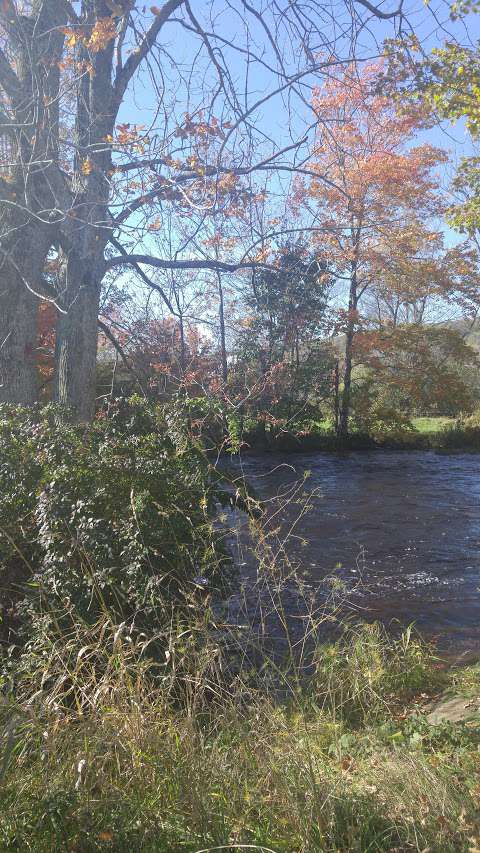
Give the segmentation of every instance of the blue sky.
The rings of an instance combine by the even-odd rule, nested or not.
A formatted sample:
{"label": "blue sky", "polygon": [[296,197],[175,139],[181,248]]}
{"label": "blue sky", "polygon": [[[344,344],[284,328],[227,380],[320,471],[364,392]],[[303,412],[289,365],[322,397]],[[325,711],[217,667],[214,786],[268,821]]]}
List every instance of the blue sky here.
{"label": "blue sky", "polygon": [[[448,14],[448,5],[442,2],[435,8],[416,1],[407,5],[407,18],[427,51],[449,38],[455,37],[465,43],[475,43],[480,37],[480,15],[470,15],[466,22],[451,23]],[[285,118],[285,104],[283,95],[278,95],[262,105],[252,116],[258,132],[271,140],[279,147],[288,143],[290,137]],[[274,77],[257,63],[252,65],[246,82],[244,57],[228,49],[227,59],[228,69],[240,88],[248,88],[250,103],[268,93],[276,84]],[[149,125],[155,109],[156,96],[144,71],[136,81],[134,91],[130,92],[121,114],[122,120]],[[449,149],[454,161],[471,152],[471,143],[463,125],[437,127],[421,135],[420,139]],[[187,67],[199,43],[176,23],[171,23],[163,30],[163,41],[166,48],[173,56]],[[391,22],[375,21],[358,37],[356,51],[359,56],[375,56],[380,51],[383,39],[394,34]],[[204,2],[204,10],[226,9],[215,23],[222,34],[240,42],[245,36],[239,32],[239,18],[220,1]],[[171,81],[177,100],[175,107],[178,119],[189,107],[186,89],[171,74]],[[266,58],[274,64],[275,60],[272,50],[258,24],[249,20],[249,37],[266,46]],[[288,119],[291,126],[300,133],[308,120],[307,109],[296,99],[293,119]],[[291,46],[279,37],[279,47],[287,56],[287,61],[292,68],[298,58],[291,55]],[[199,88],[210,81],[214,85],[214,76],[200,80],[206,63],[199,62],[198,85],[193,77],[193,88]],[[347,47],[345,40],[340,39],[338,48],[341,55],[346,55]],[[303,80],[304,92],[308,93],[308,84],[314,81],[313,77]],[[444,175],[447,181],[452,171],[450,167]],[[165,63],[166,72],[169,77],[168,59]],[[262,4],[257,2],[255,7],[260,8]]]}
{"label": "blue sky", "polygon": [[[193,94],[189,99],[186,85],[172,68],[177,61],[181,68],[187,69],[198,47],[198,40],[181,28],[179,24],[171,22],[162,32],[162,46],[165,50],[162,60],[162,71],[166,78],[166,109],[176,111],[172,126],[196,103],[202,89],[211,90],[217,78],[206,70],[208,59],[198,61],[196,74],[188,80]],[[448,4],[440,1],[435,8],[415,0],[407,4],[407,18],[427,52],[449,39],[455,38],[465,44],[474,44],[480,37],[480,15],[470,15],[466,22],[450,22]],[[307,106],[296,98],[292,115],[286,120],[286,104],[283,95],[278,95],[263,104],[252,116],[257,135],[259,148],[252,153],[254,158],[273,146],[281,148],[289,142],[292,131],[294,137],[300,135],[309,119]],[[258,63],[252,63],[246,79],[244,56],[227,47],[226,54],[228,71],[236,82],[240,91],[247,90],[249,104],[269,93],[277,84],[275,78]],[[442,170],[442,180],[448,184],[461,157],[472,153],[471,143],[462,122],[454,126],[437,127],[418,135],[418,142],[426,141],[449,150],[453,162]],[[149,75],[144,71],[138,77],[121,113],[121,120],[150,126],[157,98]],[[391,22],[372,20],[358,36],[354,55],[360,58],[373,58],[381,54],[383,40],[394,35]],[[237,45],[241,45],[247,34],[241,30],[239,19],[224,0],[210,0],[199,6],[203,12],[215,10],[215,24],[219,32]],[[265,58],[274,65],[275,59],[274,53],[258,23],[250,20],[248,36],[255,42],[265,44]],[[297,55],[285,38],[279,37],[279,49],[285,53],[289,69],[301,67],[306,58]],[[348,56],[349,47],[348,40],[340,38],[336,43],[341,58]],[[447,243],[452,244],[460,239],[457,233],[443,225]],[[280,196],[287,186],[275,178],[271,187]],[[311,76],[303,81],[304,93],[308,101],[309,86],[317,81]],[[337,5],[339,19],[347,15],[343,1]],[[336,26],[335,22],[331,32],[322,32],[323,39],[328,39]],[[160,130],[164,119],[160,116],[156,126]],[[201,21],[208,28],[205,15]],[[256,8],[260,8],[261,2],[256,2]],[[226,108],[225,117],[230,117]]]}

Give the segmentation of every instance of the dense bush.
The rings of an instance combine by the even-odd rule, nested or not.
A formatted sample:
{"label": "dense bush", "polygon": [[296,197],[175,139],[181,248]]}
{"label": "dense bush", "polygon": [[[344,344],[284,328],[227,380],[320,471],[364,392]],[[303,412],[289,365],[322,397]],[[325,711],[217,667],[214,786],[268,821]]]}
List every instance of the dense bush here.
{"label": "dense bush", "polygon": [[171,611],[172,603],[183,602],[198,587],[197,576],[211,576],[222,563],[210,520],[215,491],[209,467],[200,449],[188,435],[187,422],[173,404],[163,411],[133,400],[115,402],[90,426],[69,425],[52,406],[30,410],[8,406],[0,407],[0,566],[3,595],[3,641],[16,642],[31,635],[35,625],[73,613],[90,624],[109,613],[115,621],[128,620],[141,629],[159,627]]}
{"label": "dense bush", "polygon": [[444,430],[443,437],[443,443],[446,449],[457,449],[480,450],[480,411],[478,410],[470,414],[458,418],[453,425]]}

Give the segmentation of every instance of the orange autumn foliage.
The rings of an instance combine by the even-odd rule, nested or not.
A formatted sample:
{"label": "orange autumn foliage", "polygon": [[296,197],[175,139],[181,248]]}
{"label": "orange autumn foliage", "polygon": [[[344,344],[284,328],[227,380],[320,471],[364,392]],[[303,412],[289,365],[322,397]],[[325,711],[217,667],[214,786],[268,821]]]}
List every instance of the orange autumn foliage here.
{"label": "orange autumn foliage", "polygon": [[320,89],[314,90],[312,103],[317,120],[316,141],[309,168],[319,175],[307,184],[302,180],[295,183],[294,205],[314,205],[317,211],[318,239],[342,269],[356,259],[362,274],[370,280],[375,272],[385,261],[378,252],[379,244],[394,231],[397,240],[402,238],[402,228],[410,225],[412,214],[422,217],[439,212],[438,180],[434,169],[447,158],[443,151],[430,145],[411,146],[415,131],[422,125],[422,116],[418,113],[399,114],[391,101],[375,92],[375,83],[381,68],[381,64],[369,64],[361,67],[352,63],[341,70]]}
{"label": "orange autumn foliage", "polygon": [[308,168],[316,175],[308,180],[297,180],[293,200],[294,206],[308,209],[314,217],[313,239],[325,254],[335,277],[347,291],[346,303],[339,312],[338,331],[345,333],[345,353],[343,369],[339,432],[347,435],[354,378],[355,337],[368,317],[364,315],[365,296],[386,286],[388,275],[408,257],[410,263],[403,274],[414,288],[418,269],[417,248],[421,248],[420,255],[428,257],[429,234],[423,224],[443,210],[436,168],[447,159],[444,151],[429,145],[414,145],[416,132],[425,122],[420,111],[399,112],[393,102],[377,92],[377,80],[382,68],[382,63],[352,63],[338,68],[323,86],[313,91],[312,103],[317,122],[315,142]]}

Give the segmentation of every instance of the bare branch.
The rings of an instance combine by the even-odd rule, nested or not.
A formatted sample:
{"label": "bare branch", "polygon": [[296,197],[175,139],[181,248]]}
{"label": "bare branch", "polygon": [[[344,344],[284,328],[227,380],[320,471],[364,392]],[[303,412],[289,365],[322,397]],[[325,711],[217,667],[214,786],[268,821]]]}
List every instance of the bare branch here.
{"label": "bare branch", "polygon": [[58,5],[60,10],[64,12],[68,20],[72,23],[76,25],[80,25],[80,20],[69,0],[57,0]]}
{"label": "bare branch", "polygon": [[183,269],[196,270],[217,270],[234,273],[240,270],[257,268],[267,266],[254,262],[225,263],[211,259],[200,259],[170,260],[158,258],[150,255],[133,254],[125,256],[115,257],[106,260],[105,265],[106,271],[113,268],[124,265],[134,266],[140,264],[149,265],[161,269],[168,269],[179,270]]}
{"label": "bare branch", "polygon": [[137,262],[132,263],[131,258],[121,244],[113,238],[110,241],[121,254],[124,259],[125,257],[125,262],[132,266],[147,286],[157,291],[160,295],[171,313],[175,315],[177,313],[167,295],[161,286],[154,282],[149,278],[145,274]]}
{"label": "bare branch", "polygon": [[125,93],[129,82],[142,61],[147,56],[155,42],[163,26],[174,12],[183,4],[184,0],[168,0],[155,16],[155,19],[142,41],[135,51],[131,54],[123,67],[119,72],[116,77],[114,85],[114,97],[116,102],[120,103]]}
{"label": "bare branch", "polygon": [[383,12],[380,8],[369,2],[369,0],[354,0],[358,3],[372,13],[376,17],[383,20],[391,20],[397,17],[402,17],[402,11],[403,3],[400,3],[399,7],[395,10],[389,13]]}

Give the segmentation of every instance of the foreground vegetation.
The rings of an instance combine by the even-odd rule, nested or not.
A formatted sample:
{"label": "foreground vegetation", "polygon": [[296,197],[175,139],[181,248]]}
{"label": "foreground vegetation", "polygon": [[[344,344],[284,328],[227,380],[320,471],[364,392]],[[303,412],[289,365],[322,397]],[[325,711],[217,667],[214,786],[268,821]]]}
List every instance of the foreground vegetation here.
{"label": "foreground vegetation", "polygon": [[263,422],[254,423],[243,434],[244,450],[276,450],[285,452],[371,450],[379,448],[388,449],[453,451],[480,451],[480,420],[478,411],[469,415],[456,418],[446,417],[430,417],[404,418],[400,423],[397,417],[392,423],[377,420],[370,423],[368,429],[357,428],[352,430],[348,436],[338,436],[330,420],[309,423],[307,428],[271,428],[266,430]]}
{"label": "foreground vegetation", "polygon": [[[480,690],[480,667],[451,673],[410,631],[389,635],[379,625],[343,625],[341,584],[333,579],[325,598],[312,600],[258,504],[240,481],[227,481],[204,448],[215,422],[203,419],[206,435],[198,436],[198,419],[181,399],[160,410],[135,399],[111,404],[91,426],[66,426],[58,409],[2,408],[0,424],[2,619],[0,733],[0,850],[42,853],[57,851],[190,851],[252,849],[282,853],[318,851],[475,851],[480,845],[479,805],[480,719],[433,725],[426,717],[431,698],[450,690],[476,698]],[[225,586],[232,577],[223,543],[225,519],[217,508],[229,498],[250,514],[251,556],[258,563],[258,583],[233,621],[223,609]],[[296,621],[284,606],[284,591],[296,595]]]}
{"label": "foreground vegetation", "polygon": [[178,619],[197,587],[195,578],[222,580],[219,576],[226,556],[213,533],[212,518],[214,503],[222,498],[219,478],[190,430],[188,412],[175,403],[160,410],[132,397],[131,401],[119,400],[107,406],[91,426],[70,426],[63,421],[61,410],[50,407],[29,409],[9,406],[0,407],[0,579],[2,591],[0,636],[5,644],[22,647],[27,642],[43,642],[57,623],[66,632],[74,614],[90,625],[107,612],[120,622],[127,619],[139,631],[149,632],[171,622],[173,608]]}
{"label": "foreground vegetation", "polygon": [[[0,794],[0,842],[1,850],[46,851],[184,851],[248,849],[289,853],[296,851],[475,851],[480,843],[479,804],[480,721],[431,725],[425,718],[426,698],[443,689],[463,689],[476,697],[480,688],[480,668],[447,674],[408,633],[394,643],[375,625],[348,632],[340,644],[317,649],[315,677],[302,693],[291,679],[284,701],[245,685],[246,671],[224,693],[205,682],[205,672],[190,673],[190,690],[175,703],[143,673],[129,677],[129,644],[112,640],[113,625],[104,631],[104,646],[111,656],[110,672],[87,686],[92,700],[87,714],[81,707],[65,707],[58,692],[51,703],[47,687],[29,703],[4,699],[4,742]],[[79,694],[85,673],[77,667]]]}

